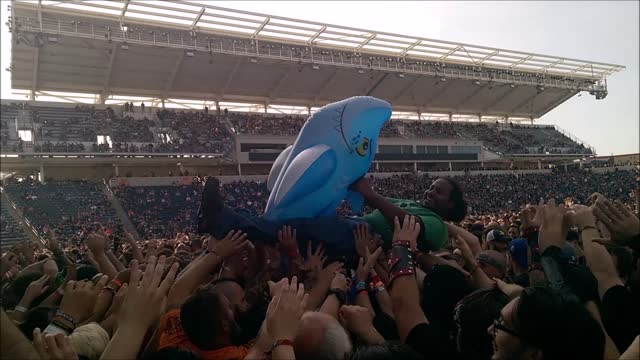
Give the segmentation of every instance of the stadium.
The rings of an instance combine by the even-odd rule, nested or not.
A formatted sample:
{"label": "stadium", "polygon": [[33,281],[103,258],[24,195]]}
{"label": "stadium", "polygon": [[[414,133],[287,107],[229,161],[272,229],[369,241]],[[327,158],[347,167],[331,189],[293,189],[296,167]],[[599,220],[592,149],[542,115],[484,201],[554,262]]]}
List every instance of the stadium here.
{"label": "stadium", "polygon": [[[541,124],[539,119],[573,97],[585,94],[606,102],[607,78],[625,70],[625,66],[354,28],[219,7],[205,2],[116,0],[99,1],[14,0],[1,5],[10,7],[11,59],[10,80],[13,93],[24,99],[2,99],[0,168],[2,180],[1,246],[3,255],[21,252],[35,244],[36,253],[46,259],[52,235],[58,238],[70,258],[92,249],[83,244],[87,235],[98,232],[115,242],[115,253],[130,256],[136,247],[124,238],[136,239],[148,258],[148,244],[161,242],[156,254],[168,247],[167,257],[179,258],[179,247],[198,243],[197,221],[205,176],[215,176],[220,182],[226,205],[254,216],[262,215],[270,195],[266,180],[279,154],[294,143],[306,120],[324,106],[354,96],[370,96],[387,101],[392,107],[391,119],[380,130],[375,156],[367,176],[374,190],[387,197],[420,201],[433,180],[445,177],[454,179],[464,191],[468,216],[462,225],[470,231],[481,229],[479,240],[484,243],[489,229],[500,227],[505,233],[514,226],[525,235],[518,216],[523,207],[551,197],[566,204],[585,204],[594,191],[638,211],[632,192],[638,188],[639,155],[599,156],[593,147],[558,126]],[[363,215],[344,204],[337,210],[340,215]],[[97,259],[91,260],[100,271],[105,268]],[[364,213],[377,209],[369,203]]]}

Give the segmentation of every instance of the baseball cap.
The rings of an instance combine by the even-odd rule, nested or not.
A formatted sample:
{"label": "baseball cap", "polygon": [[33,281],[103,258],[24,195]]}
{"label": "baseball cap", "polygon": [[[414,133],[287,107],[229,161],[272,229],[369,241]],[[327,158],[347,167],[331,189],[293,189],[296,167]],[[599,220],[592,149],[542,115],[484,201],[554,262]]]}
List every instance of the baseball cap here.
{"label": "baseball cap", "polygon": [[517,263],[521,267],[526,269],[528,266],[528,244],[526,239],[522,238],[517,238],[512,240],[510,244],[509,249],[511,256],[515,263]]}
{"label": "baseball cap", "polygon": [[493,229],[488,232],[486,236],[486,241],[488,242],[495,241],[499,241],[508,243],[511,239],[505,232],[499,229]]}

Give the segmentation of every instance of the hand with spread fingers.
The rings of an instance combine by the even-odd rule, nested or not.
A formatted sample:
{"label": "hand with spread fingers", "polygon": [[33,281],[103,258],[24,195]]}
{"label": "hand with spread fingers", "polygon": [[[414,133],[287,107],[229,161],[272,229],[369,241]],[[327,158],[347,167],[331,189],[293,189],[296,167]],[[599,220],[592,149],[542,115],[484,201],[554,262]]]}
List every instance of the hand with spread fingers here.
{"label": "hand with spread fingers", "polygon": [[302,267],[307,271],[311,271],[317,273],[321,272],[322,269],[327,258],[324,251],[322,244],[320,244],[316,247],[315,251],[312,251],[312,245],[311,241],[308,241],[307,246],[307,257]]}
{"label": "hand with spread fingers", "polygon": [[278,242],[281,250],[285,251],[291,258],[295,258],[299,255],[297,242],[296,239],[296,230],[289,226],[285,225],[281,230],[278,230]]}
{"label": "hand with spread fingers", "polygon": [[129,285],[126,291],[126,296],[117,316],[118,328],[101,357],[107,359],[113,359],[136,358],[147,329],[160,317],[168,292],[175,280],[178,269],[178,262],[172,265],[168,274],[163,279],[166,257],[162,256],[157,259],[152,255],[146,265],[144,275],[139,269],[138,260],[133,260]]}
{"label": "hand with spread fingers", "polygon": [[138,269],[137,261],[134,261],[132,269],[126,298],[125,299],[118,319],[120,324],[132,324],[147,327],[160,316],[161,307],[170,287],[175,279],[178,267],[178,263],[173,264],[167,276],[163,279],[165,256],[162,256],[158,259],[151,257],[145,269],[144,274]]}
{"label": "hand with spread fingers", "polygon": [[371,255],[367,246],[365,249],[366,261],[364,257],[360,257],[358,267],[356,272],[356,276],[358,281],[364,281],[366,282],[370,275],[382,251],[381,247],[377,249]]}
{"label": "hand with spread fingers", "polygon": [[402,226],[401,227],[398,217],[394,218],[394,226],[393,241],[409,241],[411,250],[414,251],[417,249],[417,239],[420,233],[421,226],[414,216],[406,215],[403,220]]}
{"label": "hand with spread fingers", "polygon": [[222,240],[215,242],[209,241],[208,248],[211,252],[216,254],[222,258],[226,259],[235,254],[241,250],[246,246],[250,244],[249,240],[247,238],[247,234],[241,231],[231,230]]}
{"label": "hand with spread fingers", "polygon": [[637,239],[640,234],[640,220],[626,207],[619,201],[612,202],[606,199],[597,202],[593,207],[593,212],[597,219],[604,224],[611,234],[612,240],[620,245],[626,245],[633,240]]}
{"label": "hand with spread fingers", "polygon": [[297,284],[297,279],[294,275],[290,283],[287,280],[280,289],[278,293],[272,299],[268,307],[266,316],[267,332],[273,341],[282,340],[293,340],[295,336],[299,323],[305,309],[308,296],[304,290],[304,284]]}

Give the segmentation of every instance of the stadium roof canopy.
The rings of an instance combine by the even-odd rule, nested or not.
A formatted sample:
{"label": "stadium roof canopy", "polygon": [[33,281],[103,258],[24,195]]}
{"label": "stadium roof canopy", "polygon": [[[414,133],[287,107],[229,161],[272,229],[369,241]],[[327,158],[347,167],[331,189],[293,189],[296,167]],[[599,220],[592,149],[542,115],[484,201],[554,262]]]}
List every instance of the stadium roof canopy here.
{"label": "stadium roof canopy", "polygon": [[313,108],[343,98],[356,95],[371,95],[390,101],[396,111],[427,113],[478,115],[517,118],[538,118],[581,91],[588,91],[599,99],[607,96],[606,77],[625,68],[615,65],[358,29],[216,7],[197,1],[78,1],[14,0],[12,4],[12,88],[30,92],[32,98],[40,92],[67,92],[97,94],[102,102],[129,97],[138,97],[176,101],[187,100],[290,105]]}

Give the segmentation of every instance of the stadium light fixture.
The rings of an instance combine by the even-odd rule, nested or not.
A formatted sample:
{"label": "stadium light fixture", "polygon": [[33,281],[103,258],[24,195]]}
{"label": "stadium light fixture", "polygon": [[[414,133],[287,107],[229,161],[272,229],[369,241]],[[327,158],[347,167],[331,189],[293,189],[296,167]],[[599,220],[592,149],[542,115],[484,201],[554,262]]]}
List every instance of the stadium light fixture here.
{"label": "stadium light fixture", "polygon": [[49,42],[53,43],[57,43],[58,42],[58,38],[54,36],[50,36],[47,38]]}
{"label": "stadium light fixture", "polygon": [[192,51],[186,51],[186,56],[193,57],[195,56],[195,53]]}
{"label": "stadium light fixture", "polygon": [[474,83],[476,85],[480,85],[480,81],[479,80],[475,80]]}
{"label": "stadium light fixture", "polygon": [[358,69],[358,73],[360,74],[364,74],[365,70],[364,72],[364,69]]}
{"label": "stadium light fixture", "polygon": [[404,73],[399,73],[398,76],[400,78],[404,78],[405,77]]}
{"label": "stadium light fixture", "polygon": [[510,88],[514,88],[517,86],[513,83],[509,84]]}
{"label": "stadium light fixture", "polygon": [[545,90],[544,86],[540,85],[537,86],[538,91],[540,91],[540,92]]}
{"label": "stadium light fixture", "polygon": [[444,77],[440,77],[440,81],[442,82],[446,82],[447,80],[447,78],[443,76]]}
{"label": "stadium light fixture", "polygon": [[313,64],[315,65],[312,65],[313,70],[319,70],[319,65]]}
{"label": "stadium light fixture", "polygon": [[252,63],[256,63],[259,61],[255,58],[250,58],[250,62]]}
{"label": "stadium light fixture", "polygon": [[122,44],[121,47],[121,49],[126,50],[130,49],[129,48],[127,44]]}

